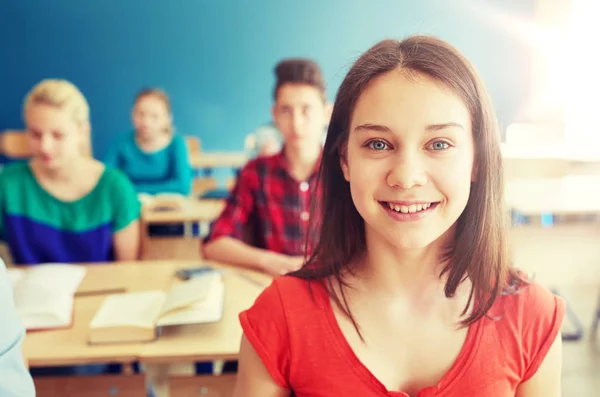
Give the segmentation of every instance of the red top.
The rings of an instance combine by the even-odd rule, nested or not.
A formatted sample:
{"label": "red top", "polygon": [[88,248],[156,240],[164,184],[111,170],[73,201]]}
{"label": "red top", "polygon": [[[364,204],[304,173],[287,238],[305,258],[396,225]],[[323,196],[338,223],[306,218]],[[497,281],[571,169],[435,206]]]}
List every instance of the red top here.
{"label": "red top", "polygon": [[317,185],[317,176],[320,160],[316,163],[313,171],[306,181],[298,181],[291,176],[288,170],[288,163],[283,151],[273,156],[262,157],[252,160],[242,169],[235,187],[227,201],[226,208],[212,226],[206,242],[225,236],[243,240],[245,231],[249,228],[255,240],[253,245],[272,251],[288,255],[304,255],[312,201]]}
{"label": "red top", "polygon": [[[344,337],[335,317],[327,292],[321,284],[312,281],[313,299],[308,288],[308,282],[291,276],[277,278],[261,295],[250,309],[241,313],[240,318],[245,335],[278,385],[293,390],[297,397],[364,396],[408,396],[404,393],[389,391],[358,359]],[[462,349],[454,364],[436,386],[423,388],[417,397],[459,397],[470,396],[503,397],[514,395],[519,384],[527,380],[535,374],[559,332],[565,311],[565,302],[537,284],[523,286],[518,294],[500,296],[489,313],[489,317],[502,316],[495,320],[486,316],[470,326]]]}

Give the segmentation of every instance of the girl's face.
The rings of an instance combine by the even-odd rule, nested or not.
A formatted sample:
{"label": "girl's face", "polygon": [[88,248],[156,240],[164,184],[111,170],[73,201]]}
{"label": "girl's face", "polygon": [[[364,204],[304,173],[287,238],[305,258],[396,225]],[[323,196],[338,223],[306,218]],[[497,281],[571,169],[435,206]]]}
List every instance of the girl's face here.
{"label": "girl's face", "polygon": [[146,139],[153,139],[163,134],[170,128],[172,120],[169,110],[164,102],[155,96],[150,95],[139,98],[134,107],[132,114],[132,118],[135,130],[139,137]]}
{"label": "girl's face", "polygon": [[77,123],[68,111],[55,106],[43,104],[32,104],[26,109],[25,116],[26,125],[29,136],[29,141],[32,154],[44,167],[55,170],[69,165],[75,157],[82,156],[82,148],[89,133],[89,123]]}
{"label": "girl's face", "polygon": [[342,171],[349,184],[354,205],[364,220],[367,240],[371,242],[373,237],[387,241],[395,249],[413,249],[424,248],[451,230],[465,208],[469,198],[474,166],[474,146],[469,112],[459,97],[432,79],[425,76],[398,70],[394,70],[374,79],[360,96],[352,115],[346,152],[341,161]]}

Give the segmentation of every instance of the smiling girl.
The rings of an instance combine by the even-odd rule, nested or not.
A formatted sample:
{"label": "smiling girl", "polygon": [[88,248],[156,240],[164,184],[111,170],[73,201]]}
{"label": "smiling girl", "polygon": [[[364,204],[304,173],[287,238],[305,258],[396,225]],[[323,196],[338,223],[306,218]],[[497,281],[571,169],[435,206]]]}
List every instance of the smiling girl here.
{"label": "smiling girl", "polygon": [[497,124],[484,87],[470,63],[455,48],[433,37],[413,37],[400,41],[386,40],[374,46],[356,61],[338,91],[319,173],[323,189],[319,243],[306,265],[296,273],[276,279],[249,310],[239,315],[244,330],[235,396],[342,396],[520,396],[560,396],[561,340],[559,335],[565,303],[512,268],[508,257],[503,202],[502,167]]}

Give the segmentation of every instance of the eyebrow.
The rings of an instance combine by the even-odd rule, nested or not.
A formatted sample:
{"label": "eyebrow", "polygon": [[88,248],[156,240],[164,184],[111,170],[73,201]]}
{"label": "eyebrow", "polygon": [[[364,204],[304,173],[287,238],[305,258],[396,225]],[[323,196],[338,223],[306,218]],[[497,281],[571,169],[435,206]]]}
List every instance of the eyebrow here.
{"label": "eyebrow", "polygon": [[[385,133],[392,133],[392,130],[386,126],[374,124],[363,124],[358,126],[353,130],[358,131],[373,131]],[[429,125],[425,127],[425,132],[434,132],[442,130],[449,128],[457,128],[464,129],[463,125],[453,122],[448,123],[436,124]]]}

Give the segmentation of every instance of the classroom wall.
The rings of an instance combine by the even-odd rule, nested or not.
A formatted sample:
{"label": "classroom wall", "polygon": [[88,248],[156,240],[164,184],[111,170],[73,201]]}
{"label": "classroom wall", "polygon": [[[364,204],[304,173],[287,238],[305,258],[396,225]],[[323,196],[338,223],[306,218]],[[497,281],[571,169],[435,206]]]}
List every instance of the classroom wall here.
{"label": "classroom wall", "polygon": [[205,150],[240,150],[243,146],[243,138],[255,128],[270,119],[274,64],[283,57],[298,56],[314,57],[322,66],[329,85],[329,97],[331,101],[345,72],[358,55],[379,40],[388,37],[398,38],[415,33],[433,34],[444,38],[464,52],[480,71],[488,87],[503,126],[515,120],[522,119],[529,93],[529,53],[526,43],[502,20],[528,20],[533,13],[534,0],[424,0],[414,1],[392,0],[307,0],[299,1],[277,0],[126,0],[81,1],[73,0],[0,0],[0,130],[22,128],[21,107],[23,95],[40,79],[50,77],[66,78],[78,85],[90,102],[95,156],[102,157],[112,139],[130,129],[130,107],[135,93],[144,86],[163,87],[171,95],[176,126],[179,132],[200,136]]}

